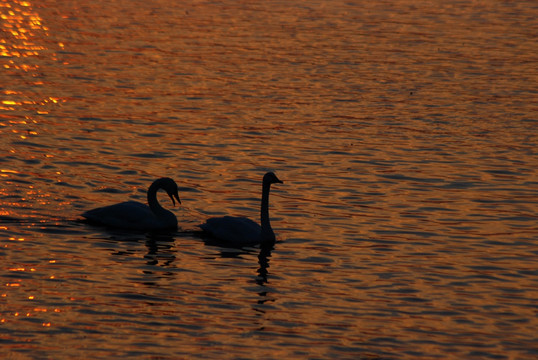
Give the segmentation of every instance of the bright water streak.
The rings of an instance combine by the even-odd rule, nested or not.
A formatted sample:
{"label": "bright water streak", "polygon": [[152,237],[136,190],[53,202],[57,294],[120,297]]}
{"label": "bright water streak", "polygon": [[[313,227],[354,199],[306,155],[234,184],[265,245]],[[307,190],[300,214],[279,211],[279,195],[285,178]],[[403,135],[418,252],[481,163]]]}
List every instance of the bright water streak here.
{"label": "bright water streak", "polygon": [[[466,358],[525,359],[538,356],[537,204],[538,48],[536,41],[538,10],[534,1],[433,2],[311,1],[99,1],[40,1],[0,0],[0,130],[1,222],[0,355],[9,358],[179,358],[183,357],[232,358]],[[75,221],[87,209],[129,199],[144,201],[146,187],[157,177],[170,176],[179,183],[183,207],[174,209],[184,230],[191,230],[206,217],[227,214],[258,217],[261,175],[271,169],[286,183],[274,186],[271,196],[272,223],[280,239],[271,253],[217,247],[189,233],[135,234],[93,228]],[[162,205],[172,206],[164,195]]]}

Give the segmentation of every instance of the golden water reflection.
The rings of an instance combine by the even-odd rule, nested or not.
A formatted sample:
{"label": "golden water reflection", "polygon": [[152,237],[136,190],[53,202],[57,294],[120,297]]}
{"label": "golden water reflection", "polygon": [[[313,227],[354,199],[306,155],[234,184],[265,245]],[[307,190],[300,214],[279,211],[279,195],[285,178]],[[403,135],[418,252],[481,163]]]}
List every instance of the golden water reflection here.
{"label": "golden water reflection", "polygon": [[[48,28],[44,25],[43,20],[28,1],[10,0],[1,0],[0,5],[0,16],[1,20],[0,31],[1,35],[0,44],[0,57],[5,60],[2,66],[10,77],[17,76],[29,76],[28,82],[33,86],[44,85],[39,72],[42,71],[41,57],[48,57],[55,60],[57,55],[45,46],[44,41],[49,37]],[[31,108],[39,114],[48,113],[38,107],[50,104],[56,104],[61,100],[57,97],[49,96],[36,99],[34,94],[35,90],[25,88],[9,88],[16,85],[14,81],[13,85],[8,81],[3,84],[4,88],[0,103],[0,110],[11,111],[18,110],[18,107]],[[27,117],[24,121],[32,121],[31,117]],[[59,44],[60,49],[64,44]]]}
{"label": "golden water reflection", "polygon": [[[42,20],[36,12],[32,8],[29,2],[25,1],[9,0],[4,0],[0,5],[0,17],[3,21],[1,26],[2,28],[3,38],[0,42],[0,56],[11,57],[23,57],[38,56],[41,50],[45,50],[45,46],[34,43],[33,40],[36,36],[36,32],[40,32],[38,39],[47,34],[48,28],[42,24]],[[9,61],[12,65],[4,65],[5,68],[15,67],[27,71],[31,69],[36,70],[38,66],[23,65],[17,64],[13,61]]]}
{"label": "golden water reflection", "polygon": [[[38,154],[32,147],[36,138],[43,132],[42,127],[46,120],[41,117],[48,114],[51,106],[56,106],[65,101],[50,93],[54,88],[44,86],[49,64],[57,64],[56,53],[46,45],[51,43],[49,29],[30,2],[17,0],[0,0],[0,63],[2,78],[2,88],[0,92],[0,134],[6,147],[4,151],[6,158],[17,157],[31,163],[53,155]],[[12,167],[0,168],[0,176],[3,180],[0,192],[3,196],[0,211],[1,216],[14,216],[18,209],[48,204],[50,195],[31,184],[12,182],[15,178],[25,177],[29,173],[16,170]],[[14,184],[18,189],[19,198],[12,192],[7,194],[7,189],[12,189]],[[61,49],[64,44],[58,44]]]}

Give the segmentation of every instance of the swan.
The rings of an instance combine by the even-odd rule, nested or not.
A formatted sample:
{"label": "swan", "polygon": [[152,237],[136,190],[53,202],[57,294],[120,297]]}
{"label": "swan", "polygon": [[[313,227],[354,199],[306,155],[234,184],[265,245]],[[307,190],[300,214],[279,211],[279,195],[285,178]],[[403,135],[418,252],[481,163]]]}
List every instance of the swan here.
{"label": "swan", "polygon": [[134,201],[129,201],[90,210],[83,213],[82,216],[90,222],[96,224],[116,228],[147,231],[154,230],[177,229],[177,218],[172,212],[163,208],[159,203],[157,199],[157,191],[161,189],[165,190],[175,206],[175,199],[181,204],[178,193],[178,187],[174,180],[165,177],[155,180],[150,186],[147,192],[147,197],[148,205]]}
{"label": "swan", "polygon": [[207,221],[199,226],[203,231],[215,239],[227,244],[235,246],[246,246],[258,244],[273,244],[275,241],[275,235],[270,224],[268,206],[269,208],[269,193],[271,184],[276,183],[284,183],[272,172],[268,172],[263,176],[261,207],[261,226],[254,221],[244,217],[237,217],[227,216],[207,219]]}

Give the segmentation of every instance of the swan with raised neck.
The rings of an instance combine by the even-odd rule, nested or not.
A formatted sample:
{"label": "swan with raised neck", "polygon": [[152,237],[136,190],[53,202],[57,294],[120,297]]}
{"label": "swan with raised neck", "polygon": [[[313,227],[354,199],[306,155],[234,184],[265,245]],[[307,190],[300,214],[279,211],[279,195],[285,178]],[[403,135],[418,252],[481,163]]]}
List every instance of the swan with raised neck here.
{"label": "swan with raised neck", "polygon": [[237,217],[227,216],[207,219],[207,221],[199,226],[202,230],[213,238],[228,245],[237,246],[244,246],[256,244],[271,244],[275,242],[275,235],[270,223],[269,212],[269,196],[271,184],[278,183],[283,183],[273,172],[269,172],[264,175],[262,183],[262,193],[260,213],[260,222],[261,226],[255,222],[245,217]]}

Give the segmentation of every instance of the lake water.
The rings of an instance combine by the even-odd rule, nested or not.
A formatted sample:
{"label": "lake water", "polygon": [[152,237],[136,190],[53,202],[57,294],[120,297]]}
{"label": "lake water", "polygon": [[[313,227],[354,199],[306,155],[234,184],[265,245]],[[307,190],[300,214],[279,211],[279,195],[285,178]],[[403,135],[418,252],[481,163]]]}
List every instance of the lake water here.
{"label": "lake water", "polygon": [[[536,1],[352,1],[110,0],[0,0],[0,275],[0,358],[14,359],[136,358],[145,359],[213,358],[368,359],[538,359],[538,41],[538,7]],[[159,200],[176,213],[182,230],[170,233],[143,233],[107,230],[80,222],[80,214],[89,209],[127,200],[145,201],[147,186],[163,175],[178,181],[182,206],[174,208],[164,193]],[[258,219],[262,175],[273,170],[285,183],[273,185],[270,202],[271,221],[278,239],[273,249],[220,247],[191,232],[207,217],[231,214]]]}

